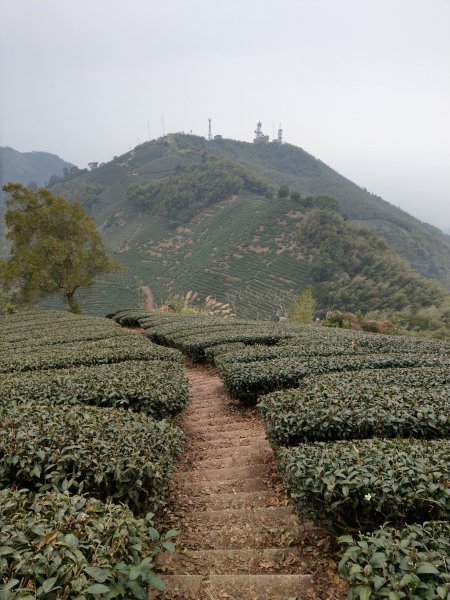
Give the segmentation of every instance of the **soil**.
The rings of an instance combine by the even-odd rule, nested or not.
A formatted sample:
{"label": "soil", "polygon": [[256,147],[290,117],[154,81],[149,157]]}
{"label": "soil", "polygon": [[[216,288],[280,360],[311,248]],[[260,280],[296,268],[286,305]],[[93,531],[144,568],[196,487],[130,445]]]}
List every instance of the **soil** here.
{"label": "soil", "polygon": [[223,385],[212,367],[188,365],[185,370],[191,386],[190,404],[178,420],[186,434],[186,446],[173,479],[170,500],[160,519],[160,529],[176,527],[182,531],[176,541],[177,553],[160,555],[157,567],[168,588],[166,592],[150,591],[149,600],[221,600],[342,600],[347,597],[346,585],[337,577],[333,538],[314,522],[299,519],[294,513],[275,463],[273,453],[266,438],[262,421],[256,409],[235,404],[224,392]]}

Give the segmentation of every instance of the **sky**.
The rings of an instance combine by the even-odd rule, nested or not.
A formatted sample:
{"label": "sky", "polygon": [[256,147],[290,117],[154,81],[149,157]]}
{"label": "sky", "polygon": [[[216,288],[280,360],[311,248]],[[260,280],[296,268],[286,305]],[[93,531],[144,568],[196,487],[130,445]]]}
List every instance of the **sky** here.
{"label": "sky", "polygon": [[22,152],[36,150],[51,152],[83,168],[91,161],[105,162],[142,142],[170,132],[183,131],[207,136],[209,116],[214,134],[251,142],[257,120],[262,120],[264,133],[271,135],[282,123],[285,141],[301,147],[351,180],[425,221],[450,231],[450,0],[21,0],[0,0],[0,85],[0,146],[10,146]]}

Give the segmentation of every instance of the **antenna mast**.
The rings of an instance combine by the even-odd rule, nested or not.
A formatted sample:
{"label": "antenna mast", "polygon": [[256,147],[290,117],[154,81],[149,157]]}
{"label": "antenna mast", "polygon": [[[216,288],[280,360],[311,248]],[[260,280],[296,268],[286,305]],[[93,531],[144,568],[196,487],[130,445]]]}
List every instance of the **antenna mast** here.
{"label": "antenna mast", "polygon": [[278,136],[277,141],[280,145],[283,144],[283,130],[280,123],[278,131]]}
{"label": "antenna mast", "polygon": [[165,134],[164,117],[163,113],[161,117],[162,125],[162,135],[164,138]]}
{"label": "antenna mast", "polygon": [[269,141],[269,136],[265,135],[264,134],[262,130],[262,125],[261,121],[258,121],[256,130],[254,131],[255,135],[253,142],[257,144],[266,143]]}
{"label": "antenna mast", "polygon": [[211,118],[208,119],[209,123],[208,136],[208,141],[212,141],[212,133],[211,122]]}

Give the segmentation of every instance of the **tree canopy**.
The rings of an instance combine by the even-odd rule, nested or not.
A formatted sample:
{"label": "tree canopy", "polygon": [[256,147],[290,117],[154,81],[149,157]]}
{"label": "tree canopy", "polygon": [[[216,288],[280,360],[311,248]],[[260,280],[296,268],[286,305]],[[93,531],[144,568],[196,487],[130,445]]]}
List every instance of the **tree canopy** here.
{"label": "tree canopy", "polygon": [[94,221],[78,203],[73,203],[54,195],[46,189],[31,190],[19,184],[9,183],[2,188],[10,196],[6,203],[5,221],[7,228],[7,238],[10,243],[10,258],[0,261],[0,275],[5,290],[17,290],[22,303],[33,303],[42,298],[55,293],[60,294],[68,304],[70,310],[75,312],[79,310],[75,294],[79,288],[89,288],[95,276],[119,271],[121,266],[110,259],[107,255],[100,236],[96,230]]}

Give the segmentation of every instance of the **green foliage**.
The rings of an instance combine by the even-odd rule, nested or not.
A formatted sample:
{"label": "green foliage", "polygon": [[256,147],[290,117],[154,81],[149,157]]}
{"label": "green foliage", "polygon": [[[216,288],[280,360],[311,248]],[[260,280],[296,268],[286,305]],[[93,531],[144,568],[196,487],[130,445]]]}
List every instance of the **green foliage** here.
{"label": "green foliage", "polygon": [[348,320],[347,320],[342,312],[338,311],[335,311],[327,313],[326,318],[321,324],[326,327],[345,328],[349,328],[350,324]]}
{"label": "green foliage", "polygon": [[289,492],[299,512],[311,514],[338,529],[369,530],[388,521],[392,526],[435,519],[447,519],[450,515],[450,440],[392,440],[374,439],[369,440],[340,441],[329,443],[302,444],[294,448],[283,448],[278,451],[279,464],[285,474]]}
{"label": "green foliage", "polygon": [[170,546],[175,530],[160,535],[154,527],[151,513],[139,520],[123,505],[104,504],[96,500],[56,493],[36,494],[6,489],[0,492],[0,595],[3,600],[23,599],[34,600],[78,599],[93,600],[97,598],[120,598],[126,600],[145,600],[149,587],[163,588],[161,580],[153,573],[154,558]]}
{"label": "green foliage", "polygon": [[92,365],[108,363],[114,363],[132,360],[167,360],[181,363],[182,358],[180,354],[171,349],[163,348],[150,344],[143,338],[130,333],[125,336],[118,336],[97,340],[68,343],[59,347],[57,353],[52,345],[46,345],[41,347],[25,346],[0,352],[0,373],[19,372],[40,369],[56,369],[86,365]]}
{"label": "green foliage", "polygon": [[147,184],[130,188],[127,195],[127,199],[141,210],[148,211],[155,215],[163,215],[179,223],[188,220],[200,210],[227,199],[233,195],[245,191],[262,195],[270,195],[272,192],[270,184],[245,167],[225,158],[213,158],[204,163],[178,173],[158,183]]}
{"label": "green foliage", "polygon": [[355,312],[359,310],[364,312],[388,309],[393,312],[407,309],[413,313],[425,307],[442,305],[447,295],[446,291],[435,282],[428,281],[421,277],[408,265],[396,256],[380,238],[365,228],[350,223],[335,211],[314,209],[308,212],[301,223],[299,233],[304,243],[306,251],[314,257],[311,273],[319,306],[323,310],[331,308]]}
{"label": "green foliage", "polygon": [[75,298],[75,292],[80,288],[89,288],[95,276],[116,271],[121,267],[109,259],[106,253],[100,236],[97,232],[93,221],[78,204],[72,204],[44,189],[34,192],[18,184],[8,184],[2,189],[11,196],[7,203],[8,209],[4,218],[8,229],[7,238],[11,244],[11,257],[0,265],[3,284],[6,289],[19,288],[22,303],[32,303],[55,292],[64,298],[72,312],[78,312],[78,304]]}
{"label": "green foliage", "polygon": [[129,409],[135,412],[143,412],[157,419],[167,418],[182,411],[188,403],[188,382],[184,376],[182,363],[159,360],[150,361],[128,361],[120,363],[62,369],[39,370],[17,374],[0,375],[0,405],[27,402],[40,403],[47,402],[52,405],[63,404],[84,404]]}
{"label": "green foliage", "polygon": [[226,354],[230,352],[233,352],[241,350],[247,347],[243,342],[232,342],[228,343],[222,343],[211,346],[205,349],[205,357],[209,363],[214,364],[215,358]]}
{"label": "green foliage", "polygon": [[[58,185],[54,191],[64,196],[82,200],[93,184],[104,188],[91,207],[109,249],[120,253],[120,260],[128,267],[127,277],[116,275],[95,284],[93,292],[83,303],[92,313],[103,314],[113,308],[132,305],[136,297],[128,282],[130,276],[150,283],[157,300],[194,288],[202,295],[211,294],[224,301],[233,300],[236,314],[242,317],[273,318],[279,306],[277,299],[282,291],[299,290],[311,283],[309,258],[297,227],[301,220],[288,216],[294,212],[303,213],[303,219],[313,209],[339,210],[351,220],[372,229],[387,242],[391,249],[423,275],[439,279],[450,289],[450,240],[435,228],[424,224],[355,185],[304,151],[291,145],[268,144],[260,147],[232,140],[209,143],[199,137],[179,134],[143,144],[113,161]],[[416,293],[414,282],[404,281],[409,290],[403,294],[401,278],[405,263],[384,259],[371,240],[366,241],[366,249],[380,257],[380,267],[366,273],[364,260],[359,262],[361,279],[352,275],[353,256],[365,244],[355,239],[349,250],[352,264],[341,269],[343,256],[338,236],[332,238],[338,264],[335,269],[332,248],[322,254],[324,270],[340,281],[330,280],[329,301],[321,301],[327,290],[316,293],[322,313],[333,307],[342,310],[385,310],[390,312],[389,317],[403,305],[410,308],[408,315],[414,317],[423,309],[409,300],[429,297],[423,308],[431,308],[433,292],[423,289],[423,279]],[[170,180],[186,175],[186,188],[176,185],[176,195],[182,203],[185,193],[189,204],[196,182],[190,188],[189,173],[200,164],[206,152],[205,168],[211,162],[210,157],[224,158],[267,179],[278,188],[283,184],[301,194],[301,199],[294,193],[290,198],[271,200],[241,190],[237,198],[209,206],[207,211],[201,210],[201,204],[207,195],[198,194],[198,210],[192,205],[195,214],[181,211],[169,217],[146,208],[144,214],[127,196],[131,189],[171,188]],[[433,320],[433,329],[439,337],[445,334],[445,314]],[[353,235],[345,228],[346,244]],[[314,256],[320,256],[320,247],[314,245]],[[392,278],[397,294],[390,294]],[[169,228],[175,222],[181,227],[175,231]],[[362,237],[372,235],[366,229]],[[440,312],[442,304],[434,303]],[[256,250],[257,246],[268,250]]]}
{"label": "green foliage", "polygon": [[283,185],[279,187],[278,194],[277,193],[278,198],[289,198],[290,194],[290,191],[288,186],[287,185]]}
{"label": "green foliage", "polygon": [[306,324],[311,323],[314,317],[314,313],[316,308],[316,301],[311,287],[309,286],[305,288],[294,302],[289,312],[289,321],[295,323]]}
{"label": "green foliage", "polygon": [[143,506],[154,511],[161,505],[168,487],[176,455],[181,450],[182,431],[166,420],[158,421],[144,414],[115,409],[85,406],[81,412],[77,406],[26,403],[18,405],[11,404],[0,408],[0,488],[12,485],[41,492],[53,490],[75,493],[87,493],[99,499],[125,502],[135,510],[142,510]]}
{"label": "green foliage", "polygon": [[215,363],[229,393],[235,398],[249,402],[254,402],[260,395],[285,388],[301,386],[302,380],[306,375],[345,371],[357,371],[365,369],[408,368],[423,366],[437,367],[450,365],[450,359],[438,355],[407,353],[386,353],[372,354],[313,357],[301,359],[295,357],[289,358],[280,358],[242,363],[238,360],[232,361],[231,354],[216,358]]}
{"label": "green foliage", "polygon": [[[448,368],[404,370],[401,375],[393,370],[385,374],[374,371],[358,371],[354,377],[312,377],[304,380],[300,389],[276,392],[261,398],[258,406],[263,415],[267,434],[273,444],[292,445],[309,442],[369,438],[373,437],[450,438],[450,417],[449,410],[450,376]],[[413,385],[419,378],[420,386]]]}
{"label": "green foliage", "polygon": [[419,600],[448,600],[450,593],[450,574],[448,566],[448,558],[450,554],[450,522],[427,522],[422,525],[411,525],[399,530],[391,528],[381,529],[367,535],[361,535],[356,539],[349,536],[342,536],[339,540],[344,552],[338,568],[340,574],[350,583],[349,600],[358,600],[362,598],[373,600],[388,598],[392,600],[410,599]]}

